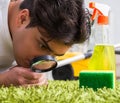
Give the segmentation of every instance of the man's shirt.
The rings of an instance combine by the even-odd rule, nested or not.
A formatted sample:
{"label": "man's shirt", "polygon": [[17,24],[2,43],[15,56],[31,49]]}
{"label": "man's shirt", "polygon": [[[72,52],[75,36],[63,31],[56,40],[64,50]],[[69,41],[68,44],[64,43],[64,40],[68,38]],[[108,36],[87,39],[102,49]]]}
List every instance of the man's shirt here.
{"label": "man's shirt", "polygon": [[12,41],[9,30],[8,23],[8,9],[10,1],[11,0],[0,0],[0,72],[5,70],[9,68],[11,65],[14,59],[13,52],[13,48]]}

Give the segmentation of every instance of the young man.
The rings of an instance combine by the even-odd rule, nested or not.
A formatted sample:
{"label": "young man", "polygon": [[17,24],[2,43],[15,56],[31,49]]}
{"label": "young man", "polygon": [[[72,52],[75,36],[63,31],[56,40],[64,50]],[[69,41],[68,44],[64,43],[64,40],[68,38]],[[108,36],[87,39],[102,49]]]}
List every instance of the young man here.
{"label": "young man", "polygon": [[[0,0],[0,72],[1,70],[0,77],[0,85],[8,86],[12,85],[19,86],[26,86],[31,85],[29,86],[38,85],[45,85],[47,84],[47,80],[45,74],[32,72],[30,69],[30,61],[35,57],[42,55],[50,55],[57,56],[62,55],[69,49],[72,44],[77,43],[81,43],[85,41],[89,36],[87,29],[85,11],[84,7],[83,0],[10,0]],[[17,62],[17,66],[11,67],[11,65],[14,60]]]}

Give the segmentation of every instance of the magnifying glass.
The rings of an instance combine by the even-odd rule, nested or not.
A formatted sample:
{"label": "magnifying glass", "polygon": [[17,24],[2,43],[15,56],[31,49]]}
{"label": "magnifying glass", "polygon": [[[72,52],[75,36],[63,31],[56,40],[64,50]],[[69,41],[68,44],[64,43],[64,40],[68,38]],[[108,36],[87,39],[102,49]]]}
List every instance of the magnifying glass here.
{"label": "magnifying glass", "polygon": [[43,56],[39,56],[32,59],[31,63],[31,67],[32,71],[41,73],[42,72],[47,72],[52,70],[57,66],[57,62],[53,56],[49,55],[45,55]]}

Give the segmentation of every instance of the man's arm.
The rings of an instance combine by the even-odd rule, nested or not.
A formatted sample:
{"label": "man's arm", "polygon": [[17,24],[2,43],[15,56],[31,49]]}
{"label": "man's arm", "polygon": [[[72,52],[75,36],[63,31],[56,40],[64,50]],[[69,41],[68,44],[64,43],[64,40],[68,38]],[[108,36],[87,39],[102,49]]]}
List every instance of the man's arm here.
{"label": "man's arm", "polygon": [[3,86],[1,85],[7,86],[7,87],[11,85],[18,86],[28,86],[43,85],[47,85],[48,82],[45,74],[38,73],[32,72],[29,68],[25,68],[16,66],[11,69],[2,73],[0,73],[0,86]]}

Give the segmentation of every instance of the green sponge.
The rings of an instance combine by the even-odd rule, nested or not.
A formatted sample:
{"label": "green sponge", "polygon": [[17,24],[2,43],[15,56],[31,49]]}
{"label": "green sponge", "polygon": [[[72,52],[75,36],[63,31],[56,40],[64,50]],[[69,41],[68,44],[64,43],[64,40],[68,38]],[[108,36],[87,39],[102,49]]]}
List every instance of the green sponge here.
{"label": "green sponge", "polygon": [[115,71],[102,71],[96,70],[98,71],[81,71],[79,75],[79,87],[84,87],[82,86],[89,88],[94,88],[92,89],[97,90],[97,88],[104,88],[102,87],[111,88],[115,88]]}

